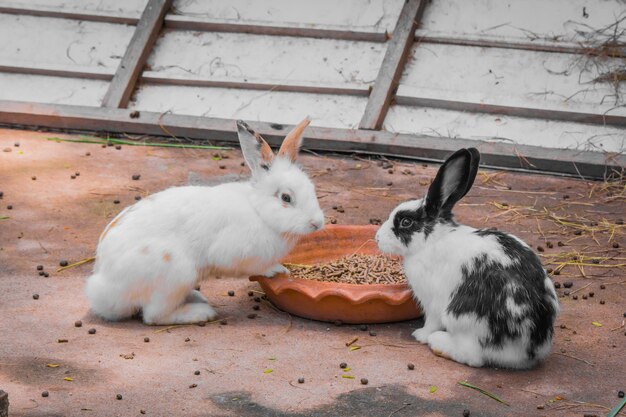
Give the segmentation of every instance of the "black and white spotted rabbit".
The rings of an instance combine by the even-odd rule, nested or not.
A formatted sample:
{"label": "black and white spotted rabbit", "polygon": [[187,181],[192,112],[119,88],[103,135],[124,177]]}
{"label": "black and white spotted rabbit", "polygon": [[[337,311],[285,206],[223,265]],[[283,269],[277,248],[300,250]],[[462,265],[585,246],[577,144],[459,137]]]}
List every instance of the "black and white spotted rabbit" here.
{"label": "black and white spotted rabbit", "polygon": [[453,207],[470,189],[477,174],[480,156],[478,149],[460,149],[448,158],[438,172],[424,199],[406,201],[396,207],[377,233],[376,238],[379,247],[383,252],[401,255],[407,280],[425,312],[425,325],[412,334],[420,343],[428,343],[433,352],[467,365],[479,367],[484,365],[519,369],[532,367],[550,353],[554,321],[560,307],[553,285],[538,257],[528,245],[515,236],[491,229],[477,229],[456,223],[452,213]]}

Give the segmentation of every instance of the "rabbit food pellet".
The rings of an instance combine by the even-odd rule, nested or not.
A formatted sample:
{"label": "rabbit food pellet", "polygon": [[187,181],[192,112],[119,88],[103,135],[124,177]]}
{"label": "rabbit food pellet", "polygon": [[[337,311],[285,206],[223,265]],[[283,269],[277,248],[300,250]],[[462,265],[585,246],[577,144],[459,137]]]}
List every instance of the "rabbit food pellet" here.
{"label": "rabbit food pellet", "polygon": [[402,269],[401,263],[396,259],[381,255],[368,255],[354,254],[326,263],[315,265],[307,265],[287,264],[285,265],[291,272],[293,276],[306,279],[329,282],[355,284],[397,284],[406,282]]}

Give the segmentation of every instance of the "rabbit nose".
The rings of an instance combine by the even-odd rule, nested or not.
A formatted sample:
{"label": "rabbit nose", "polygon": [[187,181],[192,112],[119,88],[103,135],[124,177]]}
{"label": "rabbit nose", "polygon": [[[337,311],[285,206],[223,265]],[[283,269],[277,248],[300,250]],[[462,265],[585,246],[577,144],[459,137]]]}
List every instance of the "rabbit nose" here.
{"label": "rabbit nose", "polygon": [[323,215],[324,214],[320,212],[311,219],[310,220],[310,224],[314,231],[322,229],[324,227],[325,219]]}

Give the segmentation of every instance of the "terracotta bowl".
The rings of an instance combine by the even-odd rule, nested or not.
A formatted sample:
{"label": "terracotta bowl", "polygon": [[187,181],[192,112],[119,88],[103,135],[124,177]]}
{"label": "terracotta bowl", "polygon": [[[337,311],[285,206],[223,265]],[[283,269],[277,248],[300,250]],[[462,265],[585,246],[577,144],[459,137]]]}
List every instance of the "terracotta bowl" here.
{"label": "terracotta bowl", "polygon": [[[407,320],[419,317],[422,313],[413,297],[411,290],[406,284],[350,284],[326,282],[297,278],[284,274],[279,274],[273,277],[253,276],[249,280],[258,282],[270,301],[283,310],[301,317],[323,321],[349,323],[381,323]],[[298,264],[315,264],[334,260],[353,253],[368,254],[380,254],[374,239],[378,227],[366,225],[362,226],[350,226],[328,225],[324,230],[310,234],[303,238],[294,249],[282,262]]]}

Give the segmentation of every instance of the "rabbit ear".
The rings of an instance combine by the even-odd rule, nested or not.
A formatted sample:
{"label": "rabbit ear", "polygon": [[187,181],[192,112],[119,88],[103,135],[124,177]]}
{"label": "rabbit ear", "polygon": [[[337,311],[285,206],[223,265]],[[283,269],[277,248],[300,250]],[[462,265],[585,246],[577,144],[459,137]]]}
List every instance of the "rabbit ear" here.
{"label": "rabbit ear", "polygon": [[427,193],[425,206],[428,213],[435,215],[441,211],[450,212],[455,204],[469,191],[477,174],[480,157],[478,150],[474,148],[461,149],[456,152],[447,159],[439,170]]}
{"label": "rabbit ear", "polygon": [[267,170],[270,166],[274,157],[273,151],[267,142],[258,133],[251,129],[249,125],[241,120],[237,120],[237,127],[239,140],[245,161],[250,168],[253,175],[257,175],[263,170]]}
{"label": "rabbit ear", "polygon": [[287,157],[293,162],[295,162],[297,158],[298,152],[300,148],[302,140],[302,136],[304,129],[310,124],[310,119],[307,117],[294,127],[294,129],[288,133],[283,142],[279,150],[278,155]]}
{"label": "rabbit ear", "polygon": [[467,186],[465,191],[459,198],[459,199],[463,197],[471,188],[477,175],[478,170],[480,161],[480,154],[477,149],[472,147],[473,148],[467,148],[467,150],[470,154],[471,158],[470,163],[470,170],[468,174],[467,182]]}

